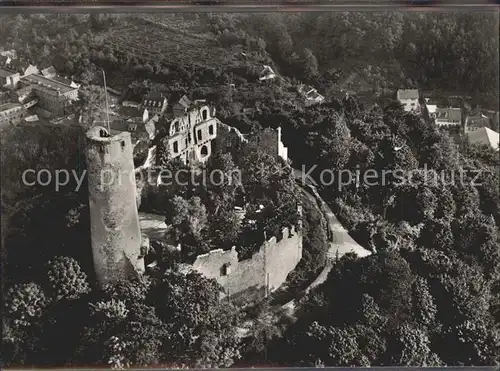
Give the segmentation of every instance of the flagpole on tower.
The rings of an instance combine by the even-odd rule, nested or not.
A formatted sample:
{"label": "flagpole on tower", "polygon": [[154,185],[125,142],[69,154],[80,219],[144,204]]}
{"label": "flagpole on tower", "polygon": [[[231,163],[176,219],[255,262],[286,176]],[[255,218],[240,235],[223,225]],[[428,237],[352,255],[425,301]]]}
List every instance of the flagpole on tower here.
{"label": "flagpole on tower", "polygon": [[104,69],[102,70],[104,83],[105,95],[106,111],[106,115],[108,132],[111,136],[111,134],[109,119],[109,111],[107,95],[107,90],[105,73]]}

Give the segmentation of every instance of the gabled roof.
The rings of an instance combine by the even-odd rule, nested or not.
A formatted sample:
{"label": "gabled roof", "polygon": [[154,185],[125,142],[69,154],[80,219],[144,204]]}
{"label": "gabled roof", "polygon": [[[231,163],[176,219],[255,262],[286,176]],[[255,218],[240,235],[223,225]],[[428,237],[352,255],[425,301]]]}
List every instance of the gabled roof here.
{"label": "gabled roof", "polygon": [[263,69],[260,73],[260,74],[259,80],[271,79],[275,77],[276,76],[275,73],[270,66],[264,64]]}
{"label": "gabled roof", "polygon": [[449,108],[448,111],[448,119],[451,121],[461,121],[462,117],[462,113],[460,108]]}
{"label": "gabled roof", "polygon": [[460,122],[462,118],[462,113],[460,108],[456,108],[450,107],[448,108],[437,108],[436,110],[437,118],[440,119],[445,119],[449,121],[455,121]]}
{"label": "gabled roof", "polygon": [[178,102],[178,104],[186,108],[188,108],[191,104],[192,103],[190,99],[185,95],[183,97],[182,96]]}
{"label": "gabled roof", "polygon": [[150,91],[143,99],[143,100],[142,104],[146,106],[153,107],[163,107],[165,104],[166,98],[162,93],[155,91]]}
{"label": "gabled roof", "polygon": [[498,150],[499,146],[499,134],[491,129],[486,127],[482,127],[467,133],[467,136],[470,143],[482,145],[489,145],[494,149]]}
{"label": "gabled roof", "polygon": [[419,98],[419,94],[418,89],[401,89],[397,91],[397,98],[398,100],[405,99],[417,99]]}
{"label": "gabled roof", "polygon": [[428,110],[431,114],[436,112],[437,108],[437,105],[427,104],[426,105]]}

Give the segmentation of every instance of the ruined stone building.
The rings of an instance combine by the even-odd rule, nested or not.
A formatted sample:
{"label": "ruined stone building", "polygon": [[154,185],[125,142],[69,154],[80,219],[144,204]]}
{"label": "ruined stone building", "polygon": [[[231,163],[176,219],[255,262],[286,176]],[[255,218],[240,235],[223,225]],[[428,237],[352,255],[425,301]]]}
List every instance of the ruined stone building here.
{"label": "ruined stone building", "polygon": [[183,163],[193,166],[206,163],[212,152],[213,141],[217,136],[217,127],[218,121],[215,115],[215,109],[203,103],[197,102],[191,102],[186,99],[181,99],[180,103],[175,104],[172,116],[164,118],[163,125],[166,135],[163,141],[164,150],[168,151],[168,157],[171,159],[179,158]]}
{"label": "ruined stone building", "polygon": [[87,173],[89,192],[89,202],[93,259],[97,278],[100,284],[104,284],[129,278],[144,271],[144,253],[136,201],[136,189],[132,147],[130,133],[124,132],[112,136],[104,127],[92,127],[86,134],[86,146],[85,150],[87,165]]}

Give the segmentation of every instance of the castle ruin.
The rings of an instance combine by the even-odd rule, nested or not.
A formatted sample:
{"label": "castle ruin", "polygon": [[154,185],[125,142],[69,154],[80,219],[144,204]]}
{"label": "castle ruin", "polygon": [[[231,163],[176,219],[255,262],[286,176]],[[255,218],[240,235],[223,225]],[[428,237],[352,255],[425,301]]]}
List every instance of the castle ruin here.
{"label": "castle ruin", "polygon": [[136,189],[132,146],[130,133],[124,132],[112,136],[104,127],[93,127],[86,132],[86,146],[85,150],[88,170],[89,203],[91,227],[91,237],[94,265],[98,281],[101,285],[129,278],[145,270],[140,226],[136,201]]}
{"label": "castle ruin", "polygon": [[[190,269],[215,280],[223,287],[225,295],[236,300],[240,298],[260,300],[279,288],[286,280],[288,276],[296,267],[302,258],[303,238],[301,220],[298,227],[283,228],[281,236],[274,236],[264,242],[251,258],[239,260],[236,247],[226,251],[219,249],[198,256]],[[299,205],[299,216],[302,210]]]}

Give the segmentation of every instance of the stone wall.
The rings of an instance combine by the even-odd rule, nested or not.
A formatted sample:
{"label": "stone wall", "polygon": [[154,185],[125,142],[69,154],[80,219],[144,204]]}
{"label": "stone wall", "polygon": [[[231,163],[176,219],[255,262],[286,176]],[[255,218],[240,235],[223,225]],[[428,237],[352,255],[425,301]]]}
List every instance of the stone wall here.
{"label": "stone wall", "polygon": [[283,228],[280,238],[273,237],[266,241],[251,258],[240,261],[235,247],[228,251],[214,250],[206,254],[199,255],[192,266],[192,269],[199,272],[208,278],[214,278],[224,289],[227,295],[234,297],[245,292],[253,292],[263,295],[267,289],[271,292],[279,288],[285,281],[289,273],[293,271],[302,258],[302,229],[290,228]]}

